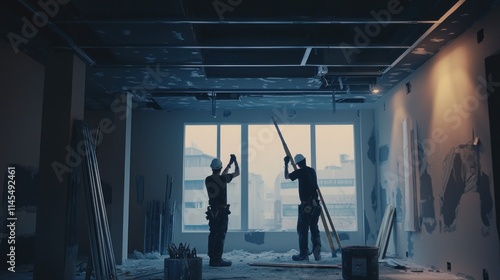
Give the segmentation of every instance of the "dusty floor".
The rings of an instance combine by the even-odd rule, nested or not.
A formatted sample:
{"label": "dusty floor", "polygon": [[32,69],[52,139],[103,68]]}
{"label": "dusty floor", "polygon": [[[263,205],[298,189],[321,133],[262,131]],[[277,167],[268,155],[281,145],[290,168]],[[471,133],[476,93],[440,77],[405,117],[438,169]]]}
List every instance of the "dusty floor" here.
{"label": "dusty floor", "polygon": [[[197,256],[203,257],[202,272],[202,280],[256,279],[312,279],[316,280],[325,279],[342,279],[342,268],[298,268],[264,267],[250,266],[249,263],[267,262],[294,263],[290,257],[297,252],[294,250],[284,253],[265,252],[256,254],[236,250],[224,254],[224,258],[233,261],[232,267],[215,268],[208,266],[208,256],[201,254]],[[164,256],[153,254],[143,255],[139,253],[137,259],[133,256],[122,265],[116,266],[119,279],[128,280],[132,279],[151,280],[159,280],[164,279]],[[379,280],[424,280],[457,280],[466,278],[446,272],[441,272],[404,262],[406,269],[394,269],[385,262],[381,262],[379,266]],[[32,279],[33,266],[26,265],[18,268],[16,273],[6,272],[0,272],[0,279],[10,279],[15,280]],[[341,264],[341,256],[334,258],[328,253],[322,253],[322,261],[314,261],[312,257],[310,261],[300,263],[321,264]],[[85,280],[84,263],[81,265],[82,272],[77,272],[76,280]]]}

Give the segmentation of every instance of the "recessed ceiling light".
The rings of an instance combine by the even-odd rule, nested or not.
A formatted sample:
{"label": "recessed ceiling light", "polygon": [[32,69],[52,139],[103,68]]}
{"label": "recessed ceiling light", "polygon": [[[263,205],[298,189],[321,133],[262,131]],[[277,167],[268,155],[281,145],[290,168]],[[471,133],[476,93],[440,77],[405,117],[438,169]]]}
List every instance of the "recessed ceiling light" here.
{"label": "recessed ceiling light", "polygon": [[440,38],[434,38],[430,39],[430,41],[435,43],[439,43],[444,41],[444,39]]}
{"label": "recessed ceiling light", "polygon": [[425,55],[432,54],[432,53],[427,51],[427,50],[424,49],[426,48],[417,48],[413,50],[412,53],[412,54],[421,55]]}

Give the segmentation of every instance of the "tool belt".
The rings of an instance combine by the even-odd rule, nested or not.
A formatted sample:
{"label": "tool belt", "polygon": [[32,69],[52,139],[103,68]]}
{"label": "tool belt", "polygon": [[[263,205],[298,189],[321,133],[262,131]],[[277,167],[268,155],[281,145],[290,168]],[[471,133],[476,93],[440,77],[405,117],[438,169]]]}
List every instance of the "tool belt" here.
{"label": "tool belt", "polygon": [[215,220],[220,219],[222,215],[228,215],[231,213],[229,209],[230,207],[230,205],[228,204],[226,205],[212,205],[207,207],[207,211],[205,212],[207,221],[208,220]]}
{"label": "tool belt", "polygon": [[316,199],[309,199],[311,200],[303,201],[299,206],[299,212],[303,213],[308,214],[312,213],[315,208],[319,206],[319,201]]}

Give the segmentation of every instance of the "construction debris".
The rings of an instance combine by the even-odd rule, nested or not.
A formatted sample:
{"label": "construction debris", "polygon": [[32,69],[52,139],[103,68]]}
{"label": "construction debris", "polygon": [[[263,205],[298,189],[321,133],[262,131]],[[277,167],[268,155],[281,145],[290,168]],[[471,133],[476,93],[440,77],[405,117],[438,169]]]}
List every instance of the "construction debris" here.
{"label": "construction debris", "polygon": [[196,248],[190,249],[190,245],[186,243],[184,246],[181,242],[178,247],[174,245],[176,244],[172,244],[168,246],[167,250],[170,257],[170,258],[175,259],[197,258]]}

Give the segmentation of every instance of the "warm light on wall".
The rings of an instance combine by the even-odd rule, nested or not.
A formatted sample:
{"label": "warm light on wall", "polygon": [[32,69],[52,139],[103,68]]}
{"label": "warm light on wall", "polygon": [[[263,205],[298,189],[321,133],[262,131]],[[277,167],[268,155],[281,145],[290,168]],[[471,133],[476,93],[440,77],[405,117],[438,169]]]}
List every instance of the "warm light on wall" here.
{"label": "warm light on wall", "polygon": [[437,59],[431,68],[428,90],[429,94],[425,101],[432,105],[430,114],[433,116],[432,121],[433,125],[441,127],[443,126],[447,127],[451,125],[454,129],[457,122],[461,124],[461,121],[456,121],[457,119],[464,120],[469,118],[470,110],[464,110],[469,106],[467,102],[474,92],[474,78],[468,72],[474,64],[468,58],[468,50],[463,47],[456,47],[456,48]]}

